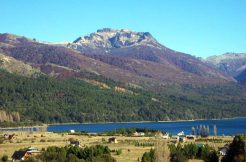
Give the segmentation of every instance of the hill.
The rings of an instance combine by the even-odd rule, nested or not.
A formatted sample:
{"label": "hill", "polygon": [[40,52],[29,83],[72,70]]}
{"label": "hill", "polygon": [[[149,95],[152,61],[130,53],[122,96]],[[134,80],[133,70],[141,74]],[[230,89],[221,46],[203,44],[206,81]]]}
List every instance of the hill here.
{"label": "hill", "polygon": [[28,64],[26,64],[21,61],[17,60],[13,58],[0,53],[0,68],[3,69],[7,70],[8,72],[15,73],[26,76],[32,75],[36,73],[40,73],[39,69],[34,68]]}
{"label": "hill", "polygon": [[[80,74],[88,80],[75,79],[59,80],[53,79],[43,75],[27,77],[9,73],[2,70],[0,72],[1,79],[0,84],[0,110],[9,113],[18,113],[20,117],[18,119],[22,122],[38,122],[53,123],[76,122],[109,122],[132,121],[148,121],[171,120],[206,119],[233,117],[246,115],[245,104],[246,91],[245,88],[234,84],[224,86],[198,87],[194,87],[190,85],[175,86],[163,88],[159,94],[139,89],[134,89],[127,87],[121,87],[121,83],[90,73]],[[103,84],[108,86],[102,86]]]}

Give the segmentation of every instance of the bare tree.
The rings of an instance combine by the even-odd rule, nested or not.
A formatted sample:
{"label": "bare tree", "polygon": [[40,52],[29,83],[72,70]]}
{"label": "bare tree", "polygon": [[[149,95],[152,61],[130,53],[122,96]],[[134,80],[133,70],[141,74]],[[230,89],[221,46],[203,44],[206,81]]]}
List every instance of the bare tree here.
{"label": "bare tree", "polygon": [[214,135],[216,138],[217,134],[217,128],[215,124],[214,126]]}
{"label": "bare tree", "polygon": [[206,133],[208,137],[210,134],[209,124],[208,126],[207,124],[207,130],[205,131],[208,133]]}
{"label": "bare tree", "polygon": [[195,127],[192,127],[192,135],[196,135],[196,131]]}

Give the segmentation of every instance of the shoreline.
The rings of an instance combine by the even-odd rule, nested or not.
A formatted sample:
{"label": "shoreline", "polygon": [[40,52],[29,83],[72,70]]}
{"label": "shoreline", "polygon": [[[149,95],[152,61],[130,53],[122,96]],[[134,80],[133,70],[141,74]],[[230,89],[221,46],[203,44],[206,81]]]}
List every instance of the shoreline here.
{"label": "shoreline", "polygon": [[121,122],[98,122],[92,123],[94,122],[79,123],[75,122],[67,123],[60,123],[46,124],[44,124],[48,126],[65,125],[73,125],[86,124],[84,125],[93,124],[121,124],[138,123],[163,123],[180,122],[191,122],[196,121],[213,120],[226,120],[235,119],[246,118],[246,116],[244,117],[234,117],[230,118],[214,119],[199,119],[183,120],[177,120],[161,121],[137,121]]}

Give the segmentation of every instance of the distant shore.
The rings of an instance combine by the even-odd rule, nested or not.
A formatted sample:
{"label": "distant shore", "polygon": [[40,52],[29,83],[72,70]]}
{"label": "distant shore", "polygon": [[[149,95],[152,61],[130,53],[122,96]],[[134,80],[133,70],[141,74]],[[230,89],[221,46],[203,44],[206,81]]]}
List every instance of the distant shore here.
{"label": "distant shore", "polygon": [[234,117],[230,118],[214,119],[199,119],[183,120],[175,120],[159,121],[137,121],[121,122],[90,122],[80,123],[76,122],[64,123],[60,123],[44,124],[48,126],[57,125],[69,125],[84,124],[122,124],[126,123],[124,124],[133,123],[158,123],[158,122],[162,123],[163,121],[163,123],[167,122],[165,123],[172,122],[190,122],[197,121],[212,120],[226,120],[235,119],[246,118],[246,116],[244,117]]}

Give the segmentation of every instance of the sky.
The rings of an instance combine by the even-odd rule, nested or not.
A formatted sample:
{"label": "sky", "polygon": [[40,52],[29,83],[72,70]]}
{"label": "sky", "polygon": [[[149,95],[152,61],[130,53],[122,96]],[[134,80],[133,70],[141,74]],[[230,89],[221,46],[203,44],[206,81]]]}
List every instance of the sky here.
{"label": "sky", "polygon": [[139,32],[149,32],[162,44],[174,50],[191,54],[198,57],[205,57],[222,54],[226,52],[233,52],[238,53],[242,52],[246,53],[246,0],[0,0],[0,33],[11,33],[37,39],[42,41],[55,42],[73,41],[80,36],[84,36],[103,28],[128,29]]}

